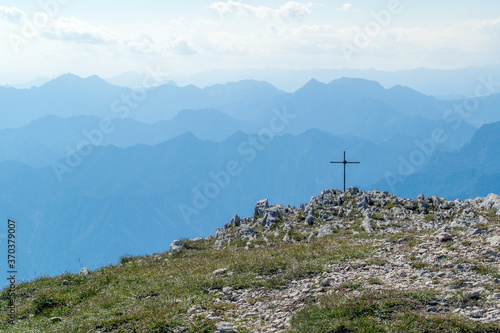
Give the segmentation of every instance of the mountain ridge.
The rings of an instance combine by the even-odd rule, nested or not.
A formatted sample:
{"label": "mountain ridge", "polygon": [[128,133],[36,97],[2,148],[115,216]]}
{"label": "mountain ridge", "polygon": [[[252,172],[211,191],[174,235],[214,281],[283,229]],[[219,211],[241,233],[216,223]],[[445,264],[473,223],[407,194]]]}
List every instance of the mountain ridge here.
{"label": "mountain ridge", "polygon": [[[207,238],[174,240],[167,251],[143,256],[123,255],[118,264],[97,268],[81,268],[79,274],[65,273],[52,278],[45,277],[17,285],[19,310],[17,322],[10,324],[6,311],[0,314],[0,328],[28,330],[34,328],[56,332],[100,330],[130,330],[233,333],[242,331],[267,332],[285,332],[377,329],[381,330],[396,329],[411,332],[429,331],[454,332],[458,329],[471,332],[494,332],[500,329],[499,305],[500,273],[498,269],[500,241],[500,196],[491,194],[484,198],[448,201],[442,198],[420,196],[414,200],[399,198],[392,194],[375,190],[366,192],[352,187],[345,192],[338,190],[325,190],[297,208],[279,204],[271,206],[267,199],[257,201],[253,216],[241,218],[237,215]],[[0,302],[7,305],[10,300],[7,288],[2,291]],[[387,320],[379,320],[381,311]]]}

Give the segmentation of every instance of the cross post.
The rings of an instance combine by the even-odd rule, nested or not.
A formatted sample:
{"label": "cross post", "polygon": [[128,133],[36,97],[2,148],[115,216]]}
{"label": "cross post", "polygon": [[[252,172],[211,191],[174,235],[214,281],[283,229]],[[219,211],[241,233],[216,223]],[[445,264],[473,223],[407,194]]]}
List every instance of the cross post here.
{"label": "cross post", "polygon": [[346,190],[346,164],[358,164],[361,162],[350,162],[346,161],[346,153],[344,150],[344,160],[339,162],[329,162],[332,163],[343,164],[344,166],[344,193]]}

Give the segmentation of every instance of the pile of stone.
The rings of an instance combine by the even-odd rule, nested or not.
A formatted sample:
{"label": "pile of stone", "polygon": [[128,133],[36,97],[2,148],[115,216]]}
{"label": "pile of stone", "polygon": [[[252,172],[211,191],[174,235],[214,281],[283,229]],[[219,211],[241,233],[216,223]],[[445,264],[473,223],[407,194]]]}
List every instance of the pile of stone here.
{"label": "pile of stone", "polygon": [[[442,198],[420,196],[415,200],[399,198],[386,192],[373,191],[365,192],[352,187],[344,193],[337,190],[326,190],[298,208],[280,205],[270,206],[267,199],[256,202],[254,216],[242,219],[236,215],[222,228],[218,228],[215,234],[207,239],[215,239],[215,249],[222,249],[236,240],[246,240],[246,248],[257,247],[256,241],[269,247],[275,246],[277,235],[284,235],[280,242],[310,242],[329,235],[342,228],[353,233],[372,233],[380,236],[370,240],[377,250],[371,254],[371,261],[379,264],[369,264],[365,261],[354,260],[324,267],[323,273],[311,278],[290,281],[285,288],[271,291],[262,288],[233,290],[231,286],[207,291],[216,295],[215,302],[223,302],[232,304],[229,311],[221,318],[195,305],[187,313],[192,318],[200,316],[219,321],[215,328],[215,332],[237,332],[241,323],[254,332],[283,332],[289,327],[292,316],[304,306],[304,299],[339,292],[339,287],[349,282],[356,282],[363,286],[362,291],[356,289],[343,291],[354,297],[364,292],[388,289],[405,290],[431,290],[438,295],[435,300],[426,305],[430,314],[451,312],[477,321],[488,322],[500,322],[500,281],[494,272],[489,272],[485,267],[499,268],[500,225],[489,221],[500,215],[500,196],[491,193],[487,198],[448,201]],[[410,246],[408,238],[403,237],[395,241],[393,235],[401,232],[418,234],[418,242]],[[171,252],[176,254],[182,247],[181,242],[175,241],[171,247]],[[225,267],[212,274],[231,274]]]}

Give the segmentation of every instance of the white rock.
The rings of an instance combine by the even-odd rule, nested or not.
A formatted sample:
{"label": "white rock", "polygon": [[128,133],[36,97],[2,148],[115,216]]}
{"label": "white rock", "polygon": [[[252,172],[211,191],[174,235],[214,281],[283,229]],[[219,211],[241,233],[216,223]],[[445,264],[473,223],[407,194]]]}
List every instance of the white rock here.
{"label": "white rock", "polygon": [[182,243],[178,240],[173,240],[170,246],[170,250],[169,250],[171,254],[175,254],[180,250],[183,248],[183,247]]}
{"label": "white rock", "polygon": [[228,271],[228,269],[226,268],[222,268],[218,269],[212,272],[212,275],[217,276],[223,275],[227,273]]}

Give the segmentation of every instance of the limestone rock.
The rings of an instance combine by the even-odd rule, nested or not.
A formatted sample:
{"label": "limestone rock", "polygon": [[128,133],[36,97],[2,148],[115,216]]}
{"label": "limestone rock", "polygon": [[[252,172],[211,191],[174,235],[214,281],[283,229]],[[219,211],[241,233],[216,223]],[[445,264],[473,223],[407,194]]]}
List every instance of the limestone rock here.
{"label": "limestone rock", "polygon": [[212,272],[212,275],[216,276],[220,276],[225,275],[228,271],[228,269],[226,268],[222,268],[218,269]]}
{"label": "limestone rock", "polygon": [[437,236],[438,241],[443,242],[449,241],[453,240],[453,238],[451,234],[444,232],[443,233],[439,233]]}
{"label": "limestone rock", "polygon": [[313,225],[315,218],[313,215],[308,215],[305,220],[306,224],[309,225]]}
{"label": "limestone rock", "polygon": [[179,252],[183,247],[182,243],[178,240],[173,240],[170,246],[170,250],[169,250],[171,254],[175,254]]}
{"label": "limestone rock", "polygon": [[495,246],[496,247],[500,246],[500,236],[496,235],[498,236],[494,236],[487,239],[488,243],[489,242],[491,246]]}
{"label": "limestone rock", "polygon": [[481,292],[478,290],[473,290],[471,291],[464,291],[463,295],[464,295],[465,298],[469,298],[470,299],[475,298],[479,298]]}
{"label": "limestone rock", "polygon": [[326,225],[318,230],[318,234],[317,237],[319,238],[324,237],[328,235],[333,234],[333,230],[331,226],[330,225]]}
{"label": "limestone rock", "polygon": [[239,226],[241,222],[241,218],[236,214],[231,220],[230,223],[232,226]]}
{"label": "limestone rock", "polygon": [[266,209],[270,207],[269,206],[268,199],[263,199],[265,200],[261,200],[256,203],[254,211],[254,215],[261,217],[263,217]]}
{"label": "limestone rock", "polygon": [[487,209],[488,210],[494,209],[499,210],[500,208],[500,196],[492,193],[491,195],[490,193],[481,205],[481,207],[483,207]]}
{"label": "limestone rock", "polygon": [[372,233],[373,231],[373,229],[371,225],[371,219],[366,217],[365,218],[361,224],[361,227],[368,233]]}
{"label": "limestone rock", "polygon": [[233,328],[232,327],[231,323],[227,322],[219,322],[214,326],[215,332],[213,333],[233,333],[235,332]]}
{"label": "limestone rock", "polygon": [[247,239],[251,240],[254,239],[255,235],[254,229],[248,225],[244,224],[242,224],[237,230],[236,234],[237,236],[241,236],[242,239]]}

